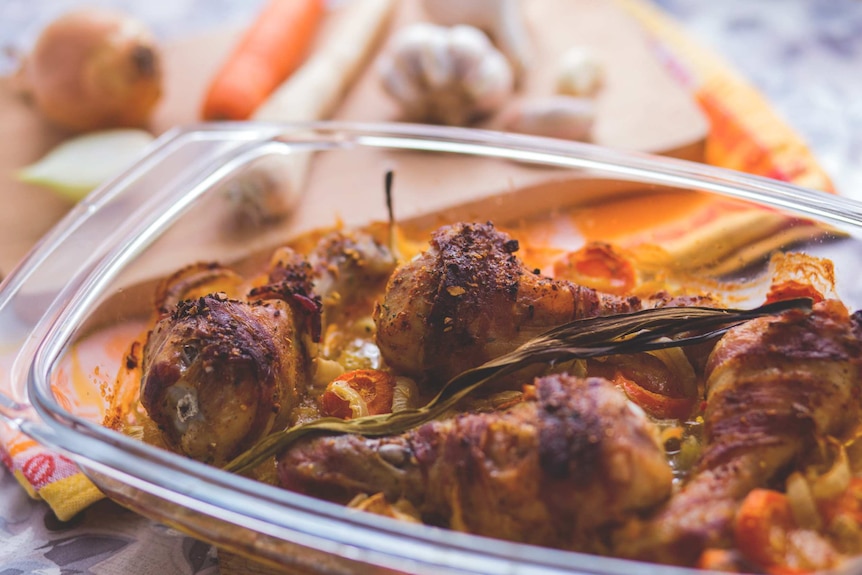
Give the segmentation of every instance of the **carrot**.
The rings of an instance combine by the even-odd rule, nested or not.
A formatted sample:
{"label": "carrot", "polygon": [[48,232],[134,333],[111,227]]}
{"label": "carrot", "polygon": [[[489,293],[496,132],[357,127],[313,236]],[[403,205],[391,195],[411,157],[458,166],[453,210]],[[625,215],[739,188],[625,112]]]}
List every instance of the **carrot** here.
{"label": "carrot", "polygon": [[751,491],[745,498],[738,509],[735,523],[734,536],[736,545],[745,558],[761,567],[768,573],[775,575],[786,575],[807,573],[812,570],[794,566],[795,561],[788,540],[788,534],[798,528],[794,520],[790,504],[786,495],[776,491],[758,488]]}
{"label": "carrot", "polygon": [[279,122],[322,120],[331,115],[352,83],[372,56],[374,48],[383,37],[388,23],[398,0],[351,0],[335,11],[319,47],[297,72],[279,86],[253,115],[254,120]]}
{"label": "carrot", "polygon": [[612,245],[596,242],[592,242],[573,252],[568,253],[565,258],[555,263],[554,268],[555,276],[586,285],[598,290],[619,295],[628,295],[636,287],[637,275],[633,263],[616,248]]}
{"label": "carrot", "polygon": [[[326,119],[333,114],[349,88],[373,56],[375,48],[382,39],[399,0],[352,0],[333,10],[314,52],[299,69],[281,84],[252,115],[253,120],[267,122],[304,122]],[[290,199],[285,203],[289,204],[302,194],[313,153],[293,153],[278,158],[278,172],[286,176],[282,196]]]}
{"label": "carrot", "polygon": [[858,525],[862,525],[862,477],[853,477],[845,491],[833,498],[823,501],[818,501],[818,506],[826,524],[830,526],[839,516],[843,516]]}
{"label": "carrot", "polygon": [[205,97],[202,114],[204,120],[244,120],[249,118],[254,112],[287,77],[301,65],[325,13],[325,0],[270,0],[245,32],[232,52],[212,80]]}
{"label": "carrot", "polygon": [[745,557],[763,567],[772,567],[782,565],[785,561],[785,534],[795,527],[791,509],[785,494],[776,491],[765,489],[754,489],[744,499],[737,513],[734,534],[737,547]]}
{"label": "carrot", "polygon": [[772,285],[766,299],[767,303],[801,297],[807,297],[811,298],[816,302],[824,301],[824,297],[816,287],[806,282],[800,282],[796,280],[790,279],[777,284]]}
{"label": "carrot", "polygon": [[712,571],[721,571],[733,573],[737,573],[742,571],[742,566],[740,565],[741,559],[738,554],[731,550],[714,548],[707,548],[701,554],[696,565],[697,569]]}

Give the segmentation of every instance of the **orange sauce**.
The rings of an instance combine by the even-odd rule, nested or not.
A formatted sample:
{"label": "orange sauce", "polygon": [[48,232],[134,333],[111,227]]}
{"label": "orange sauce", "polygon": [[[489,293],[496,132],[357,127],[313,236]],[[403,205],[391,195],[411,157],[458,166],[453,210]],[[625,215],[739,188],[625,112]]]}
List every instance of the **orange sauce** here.
{"label": "orange sauce", "polygon": [[64,409],[88,419],[102,423],[106,411],[112,402],[115,391],[115,380],[125,357],[124,351],[135,338],[140,335],[142,329],[139,324],[131,322],[116,325],[91,335],[76,343],[64,358],[51,380],[51,389],[54,396]]}
{"label": "orange sauce", "polygon": [[672,223],[684,222],[706,204],[711,201],[710,196],[698,193],[681,193],[666,192],[646,194],[622,198],[575,210],[569,216],[586,241],[619,241],[631,236]]}
{"label": "orange sauce", "polygon": [[683,237],[697,237],[690,231],[703,223],[716,220],[727,205],[708,195],[696,192],[684,193],[666,191],[650,192],[624,197],[612,198],[593,204],[547,214],[543,217],[521,221],[514,225],[500,226],[514,237],[523,239],[519,255],[529,267],[536,267],[553,276],[553,264],[566,254],[582,248],[585,244],[598,241],[625,247],[635,247],[645,243],[661,245],[664,240],[678,241]]}

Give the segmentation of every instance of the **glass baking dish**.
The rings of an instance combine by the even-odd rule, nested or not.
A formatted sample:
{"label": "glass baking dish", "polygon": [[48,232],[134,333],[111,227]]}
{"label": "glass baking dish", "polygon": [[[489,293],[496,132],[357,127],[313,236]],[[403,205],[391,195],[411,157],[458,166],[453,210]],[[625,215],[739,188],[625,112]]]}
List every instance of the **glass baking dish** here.
{"label": "glass baking dish", "polygon": [[[423,126],[326,123],[291,125],[242,123],[193,126],[163,135],[140,163],[78,204],[4,281],[0,295],[0,349],[15,355],[9,388],[0,398],[3,419],[45,445],[69,454],[107,496],[136,511],[220,547],[291,572],[336,573],[682,573],[686,570],[510,543],[432,527],[404,523],[313,499],[201,464],[102,427],[104,386],[111,384],[121,359],[76,367],[87,375],[67,389],[55,384],[76,345],[118,325],[132,335],[145,323],[155,280],[194,261],[246,262],[300,232],[341,222],[348,226],[388,220],[383,174],[394,172],[392,207],[396,221],[420,235],[442,223],[465,219],[517,222],[565,210],[578,210],[580,233],[566,236],[575,243],[590,235],[658,243],[665,248],[675,266],[728,285],[742,279],[750,286],[767,273],[769,253],[789,248],[831,258],[835,262],[837,295],[853,310],[862,306],[862,286],[856,277],[862,266],[862,206],[852,201],[770,180],[683,161],[606,149],[584,144],[492,132]],[[760,296],[746,292],[733,295],[742,303]]]}

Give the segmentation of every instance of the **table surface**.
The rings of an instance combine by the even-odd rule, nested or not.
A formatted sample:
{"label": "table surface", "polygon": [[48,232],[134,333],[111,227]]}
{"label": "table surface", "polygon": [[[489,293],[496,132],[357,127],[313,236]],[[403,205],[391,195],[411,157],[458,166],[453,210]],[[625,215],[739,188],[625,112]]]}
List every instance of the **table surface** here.
{"label": "table surface", "polygon": [[[841,194],[862,200],[862,83],[862,3],[854,0],[813,1],[809,0],[653,0],[680,21],[700,42],[716,51],[764,93],[781,116],[792,125],[809,144]],[[75,573],[144,575],[157,573],[217,575],[218,563],[215,551],[207,545],[142,518],[107,501],[92,506],[69,523],[60,523],[44,504],[29,499],[4,466],[0,465],[0,573]],[[144,2],[140,0],[100,0],[88,4],[117,6],[144,19],[161,38],[175,38],[228,23],[240,25],[251,18],[262,0],[173,0],[169,2]],[[77,4],[77,0],[0,0],[0,76],[14,70],[15,54],[25,51],[45,22]]]}

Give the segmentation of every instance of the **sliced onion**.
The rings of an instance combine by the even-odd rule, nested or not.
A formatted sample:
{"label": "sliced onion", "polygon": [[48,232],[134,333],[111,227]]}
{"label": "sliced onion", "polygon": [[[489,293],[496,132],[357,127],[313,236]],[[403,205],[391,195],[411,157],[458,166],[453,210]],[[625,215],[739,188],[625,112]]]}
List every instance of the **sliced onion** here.
{"label": "sliced onion", "polygon": [[400,376],[395,378],[395,385],[393,393],[392,408],[393,413],[418,407],[418,399],[419,394],[417,385],[412,379]]}
{"label": "sliced onion", "polygon": [[822,521],[817,510],[815,498],[809,485],[804,476],[799,472],[794,472],[787,478],[786,485],[786,492],[793,516],[797,524],[804,529],[810,529],[819,530],[822,526]]}
{"label": "sliced onion", "polygon": [[671,373],[682,385],[684,396],[688,398],[694,397],[698,394],[696,374],[688,358],[680,347],[670,347],[670,348],[648,351],[647,353],[659,359],[668,369]]}
{"label": "sliced onion", "polygon": [[815,499],[820,500],[831,499],[845,492],[849,486],[852,476],[846,451],[843,445],[834,440],[830,440],[827,449],[836,453],[829,469],[823,473],[818,474],[810,467],[808,473],[808,483],[810,484],[812,493]]}
{"label": "sliced onion", "polygon": [[117,175],[141,158],[154,139],[153,135],[146,131],[138,129],[105,129],[91,132],[71,138],[57,146],[36,162],[21,169],[16,176],[20,181],[45,186],[76,202],[84,198],[89,192]]}
{"label": "sliced onion", "polygon": [[315,367],[312,382],[313,387],[320,388],[324,388],[332,381],[345,372],[344,368],[339,362],[319,357],[314,360]]}
{"label": "sliced onion", "polygon": [[336,380],[330,383],[327,389],[327,393],[332,393],[347,403],[351,411],[351,418],[354,419],[369,415],[369,411],[367,403],[359,391],[351,387],[347,381]]}

